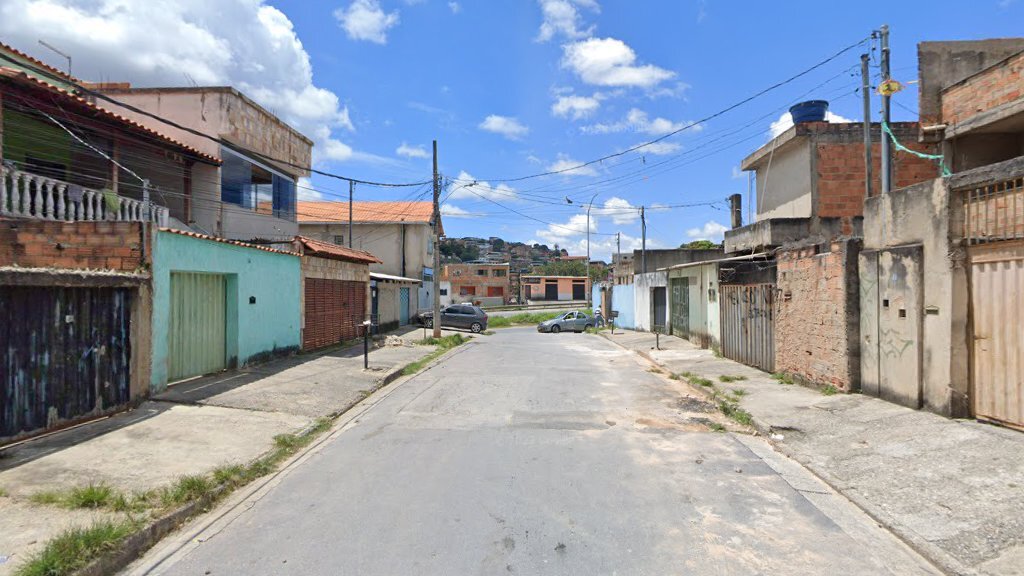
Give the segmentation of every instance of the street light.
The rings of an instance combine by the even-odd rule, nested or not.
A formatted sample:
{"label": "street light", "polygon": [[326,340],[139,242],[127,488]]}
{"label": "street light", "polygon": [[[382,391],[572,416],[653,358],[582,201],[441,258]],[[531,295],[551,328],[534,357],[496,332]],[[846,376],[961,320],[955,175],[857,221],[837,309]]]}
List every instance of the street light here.
{"label": "street light", "polygon": [[[590,241],[590,215],[594,200],[599,193],[598,191],[591,198],[587,205],[587,249],[586,272],[585,287],[590,281]],[[592,307],[592,286],[589,286],[586,292],[586,301],[588,309]],[[568,204],[573,204],[572,200],[567,196],[565,199]]]}

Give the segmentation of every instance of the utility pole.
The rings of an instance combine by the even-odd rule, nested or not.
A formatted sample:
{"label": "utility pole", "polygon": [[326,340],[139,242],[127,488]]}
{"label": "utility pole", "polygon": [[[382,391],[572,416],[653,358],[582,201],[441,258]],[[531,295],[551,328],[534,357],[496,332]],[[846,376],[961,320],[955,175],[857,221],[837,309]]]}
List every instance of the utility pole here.
{"label": "utility pole", "polygon": [[642,229],[642,273],[647,273],[646,260],[646,231],[645,208],[644,206],[641,206],[640,213],[641,217]]}
{"label": "utility pole", "polygon": [[440,182],[437,165],[438,161],[437,146],[437,141],[433,140],[433,271],[432,275],[433,289],[433,316],[432,321],[434,338],[441,338],[441,330],[440,295],[439,289],[440,259],[439,237],[440,231],[440,213],[439,204]]}
{"label": "utility pole", "polygon": [[348,244],[349,248],[353,248],[353,241],[352,237],[353,233],[353,201],[354,181],[349,180],[349,201],[348,236],[349,241]]}
{"label": "utility pole", "polygon": [[[621,233],[617,231],[616,236],[616,267],[615,265],[616,272],[619,266],[621,266]],[[614,272],[613,275],[614,278]]]}
{"label": "utility pole", "polygon": [[[890,95],[883,94],[881,103],[882,113],[883,130],[881,138],[881,185],[883,194],[888,194],[891,190],[891,144],[889,138],[883,129],[888,126],[890,121]],[[890,78],[890,66],[889,29],[888,25],[883,25],[880,30],[881,46],[880,64],[881,68],[881,80],[886,83]]]}
{"label": "utility pole", "polygon": [[[869,54],[861,54],[861,61],[862,86],[863,108],[863,135],[865,150],[865,198],[871,197],[872,193],[872,180],[873,176],[872,155],[871,130],[871,109],[870,102],[871,92],[869,68]],[[882,137],[884,142],[885,136],[883,132]]]}

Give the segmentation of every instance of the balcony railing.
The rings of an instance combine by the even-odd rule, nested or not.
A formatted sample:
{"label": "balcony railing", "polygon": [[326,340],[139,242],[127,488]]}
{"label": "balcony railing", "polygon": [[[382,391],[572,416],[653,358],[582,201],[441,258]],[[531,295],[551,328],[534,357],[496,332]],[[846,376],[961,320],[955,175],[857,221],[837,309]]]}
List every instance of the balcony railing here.
{"label": "balcony railing", "polygon": [[6,166],[0,166],[0,216],[71,222],[82,221],[148,221],[167,227],[169,220],[168,208],[151,204],[147,218],[144,202],[137,200],[90,189],[55,179],[17,170]]}

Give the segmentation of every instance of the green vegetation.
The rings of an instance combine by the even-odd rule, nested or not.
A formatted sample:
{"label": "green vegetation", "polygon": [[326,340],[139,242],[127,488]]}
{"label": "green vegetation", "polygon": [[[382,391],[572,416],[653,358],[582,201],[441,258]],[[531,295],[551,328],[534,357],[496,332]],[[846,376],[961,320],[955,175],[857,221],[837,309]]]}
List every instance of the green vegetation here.
{"label": "green vegetation", "polygon": [[416,343],[426,345],[436,345],[437,349],[421,359],[406,366],[403,371],[403,375],[409,376],[418,372],[435,359],[449,350],[462,344],[469,341],[472,337],[467,337],[460,334],[454,334],[436,339],[432,337],[421,340]]}
{"label": "green vegetation", "polygon": [[747,378],[741,375],[720,375],[719,380],[724,383],[728,383],[746,380]]}
{"label": "green vegetation", "polygon": [[524,312],[508,316],[499,316],[491,317],[488,322],[489,328],[499,328],[520,325],[538,324],[545,321],[561,316],[564,312]]}
{"label": "green vegetation", "polygon": [[65,531],[47,543],[43,549],[33,555],[14,573],[18,576],[56,576],[74,573],[102,554],[117,550],[122,540],[130,534],[138,526],[134,521],[125,520],[116,522],[106,521],[98,522],[87,528],[73,528]]}
{"label": "green vegetation", "polygon": [[0,497],[5,497],[9,495],[6,489],[0,487]]}
{"label": "green vegetation", "polygon": [[783,384],[788,385],[793,385],[794,383],[793,379],[787,374],[783,373],[775,373],[770,377],[776,380]]}
{"label": "green vegetation", "polygon": [[684,249],[705,250],[711,250],[721,248],[721,245],[709,240],[703,239],[701,240],[696,240],[686,243],[681,243],[680,248]]}
{"label": "green vegetation", "polygon": [[751,414],[738,406],[736,402],[725,399],[720,399],[718,404],[721,411],[728,417],[740,424],[746,426],[752,426],[753,422],[753,419]]}
{"label": "green vegetation", "polygon": [[59,491],[45,490],[31,494],[29,500],[33,503],[43,505],[60,505],[64,500],[62,495]]}
{"label": "green vegetation", "polygon": [[821,391],[822,395],[830,396],[835,394],[839,392],[839,391],[835,386],[831,385],[826,385]]}
{"label": "green vegetation", "polygon": [[706,387],[713,387],[712,381],[706,378],[700,376],[691,372],[684,372],[678,375],[688,380],[690,384],[703,386]]}
{"label": "green vegetation", "polygon": [[104,484],[90,484],[86,486],[73,488],[68,494],[63,505],[69,508],[100,508],[108,505],[114,495],[114,491],[111,487]]}
{"label": "green vegetation", "polygon": [[747,391],[746,390],[741,388],[733,389],[730,393],[737,397],[741,397],[746,395]]}
{"label": "green vegetation", "polygon": [[727,430],[725,426],[719,423],[715,422],[710,422],[706,425],[713,431],[718,432],[726,432]]}
{"label": "green vegetation", "polygon": [[178,478],[174,484],[159,491],[160,502],[166,507],[179,506],[197,499],[206,495],[215,486],[211,479],[202,475],[186,475]]}

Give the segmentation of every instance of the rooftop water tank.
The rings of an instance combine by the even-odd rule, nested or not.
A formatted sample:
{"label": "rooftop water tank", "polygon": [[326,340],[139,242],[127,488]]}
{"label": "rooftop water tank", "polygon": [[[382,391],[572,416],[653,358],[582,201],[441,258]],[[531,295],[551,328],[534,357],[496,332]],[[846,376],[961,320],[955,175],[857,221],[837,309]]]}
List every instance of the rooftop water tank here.
{"label": "rooftop water tank", "polygon": [[812,100],[799,103],[789,108],[794,124],[806,122],[817,122],[824,121],[829,105],[828,101],[820,100]]}

